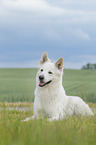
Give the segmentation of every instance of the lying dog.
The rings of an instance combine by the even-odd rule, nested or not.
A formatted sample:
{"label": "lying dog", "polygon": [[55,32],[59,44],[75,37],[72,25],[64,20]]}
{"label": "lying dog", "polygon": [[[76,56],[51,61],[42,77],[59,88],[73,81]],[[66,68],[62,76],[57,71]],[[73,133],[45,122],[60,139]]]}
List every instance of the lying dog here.
{"label": "lying dog", "polygon": [[79,116],[89,116],[94,115],[90,108],[89,107],[80,97],[72,96],[67,96],[62,85],[63,66],[63,58],[59,58],[55,63],[51,63],[49,59],[48,58],[47,52],[45,52],[42,57],[40,61],[39,71],[37,72],[36,81],[35,97],[34,106],[34,116],[25,119],[24,121],[29,121],[27,120],[37,118],[37,119],[42,118],[46,118],[51,121],[55,120],[64,119],[66,118],[74,115]]}

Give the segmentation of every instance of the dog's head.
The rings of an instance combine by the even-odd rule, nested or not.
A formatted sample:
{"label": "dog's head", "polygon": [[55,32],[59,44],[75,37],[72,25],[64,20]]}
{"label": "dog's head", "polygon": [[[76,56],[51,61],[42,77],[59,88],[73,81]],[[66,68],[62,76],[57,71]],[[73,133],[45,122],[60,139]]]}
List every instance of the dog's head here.
{"label": "dog's head", "polygon": [[51,85],[55,83],[58,83],[60,79],[62,84],[62,80],[63,66],[63,58],[59,58],[55,63],[51,63],[48,57],[47,52],[45,52],[42,56],[41,58],[38,73],[37,71],[36,84],[40,87],[46,87],[44,86],[49,87],[47,86]]}

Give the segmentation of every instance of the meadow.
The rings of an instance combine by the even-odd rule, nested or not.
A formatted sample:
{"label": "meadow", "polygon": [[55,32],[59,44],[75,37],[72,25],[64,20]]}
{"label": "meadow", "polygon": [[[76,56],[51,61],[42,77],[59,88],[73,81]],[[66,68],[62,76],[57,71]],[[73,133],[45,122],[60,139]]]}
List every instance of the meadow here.
{"label": "meadow", "polygon": [[[33,68],[34,69],[0,69],[0,101],[15,102],[33,102],[34,98],[34,92],[36,84],[36,81],[35,81],[37,69]],[[65,89],[67,95],[74,95],[79,96],[85,100],[85,101],[90,102],[96,103],[96,71],[92,70],[74,70],[66,69],[64,70],[63,81],[63,85]]]}
{"label": "meadow", "polygon": [[0,102],[1,100],[0,107],[0,145],[91,145],[96,145],[96,110],[93,108],[96,108],[96,71],[78,70],[64,70],[63,83],[63,85],[65,89],[67,95],[77,95],[83,98],[88,104],[89,101],[89,105],[94,111],[94,117],[74,117],[66,119],[62,121],[58,121],[48,122],[46,119],[42,120],[31,120],[27,122],[25,122],[21,121],[27,117],[34,115],[33,114],[33,112],[30,108],[28,111],[10,110],[9,111],[8,106],[21,108],[22,107],[30,107],[33,105],[35,84],[36,86],[35,80],[37,69],[0,69]]}
{"label": "meadow", "polygon": [[[46,120],[31,120],[27,122],[23,122],[22,120],[29,116],[33,115],[33,111],[27,111],[23,112],[14,110],[15,111],[10,111],[6,110],[6,104],[4,103],[2,103],[2,108],[0,112],[0,145],[91,145],[96,145],[96,112],[93,113],[95,113],[94,117],[74,117],[61,121],[57,121],[49,122],[45,119]],[[93,107],[96,107],[96,104],[94,104],[95,106]],[[17,106],[20,107],[20,105]],[[92,103],[91,106],[92,108]]]}

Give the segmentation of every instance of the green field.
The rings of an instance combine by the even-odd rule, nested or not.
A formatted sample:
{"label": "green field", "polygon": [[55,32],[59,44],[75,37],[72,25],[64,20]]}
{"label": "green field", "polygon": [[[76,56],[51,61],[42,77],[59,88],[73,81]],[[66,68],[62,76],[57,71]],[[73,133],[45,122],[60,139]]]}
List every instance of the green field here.
{"label": "green field", "polygon": [[[30,101],[31,103],[34,99],[34,92],[36,84],[35,80],[36,76],[37,69],[0,69],[0,101],[17,102],[19,101],[26,102]],[[66,70],[65,68],[63,78],[63,85],[65,89],[67,95],[77,95],[84,99],[84,100],[88,102],[92,102],[96,103],[96,71],[92,70]]]}
{"label": "green field", "polygon": [[[49,122],[45,119],[46,120],[31,120],[27,122],[22,122],[21,120],[25,119],[28,116],[30,116],[34,113],[31,111],[26,112],[14,111],[5,111],[6,107],[4,103],[2,109],[0,112],[0,145],[96,145],[96,111],[94,117],[74,117],[61,121],[57,121]],[[96,103],[95,106],[96,108]]]}
{"label": "green field", "polygon": [[[35,80],[37,69],[0,69],[0,99],[3,103],[0,103],[0,145],[96,145],[96,111],[94,108],[94,117],[74,117],[66,119],[62,121],[57,121],[49,122],[45,119],[46,120],[31,120],[27,122],[23,122],[21,121],[27,117],[34,115],[32,110],[26,111],[20,112],[22,111],[11,110],[11,111],[5,108],[9,106],[13,107],[16,106],[20,107],[25,106],[29,107],[33,104],[28,103],[28,104],[25,102],[32,102],[34,99]],[[96,71],[78,70],[64,70],[63,84],[67,95],[78,95],[80,96],[87,102],[96,102]],[[96,108],[96,104],[90,103],[89,103],[90,107],[95,108]],[[7,102],[18,102],[16,103],[4,103],[4,101]],[[21,101],[23,103],[17,103]]]}

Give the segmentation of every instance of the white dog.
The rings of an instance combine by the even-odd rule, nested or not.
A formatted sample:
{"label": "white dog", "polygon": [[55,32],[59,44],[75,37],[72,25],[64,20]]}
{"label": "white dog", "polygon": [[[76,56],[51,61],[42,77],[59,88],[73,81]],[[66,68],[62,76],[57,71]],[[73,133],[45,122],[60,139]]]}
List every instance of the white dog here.
{"label": "white dog", "polygon": [[36,119],[42,118],[46,118],[51,121],[55,120],[64,119],[66,118],[74,115],[79,116],[89,116],[94,115],[93,113],[87,104],[79,97],[71,96],[67,96],[62,85],[63,64],[63,58],[59,58],[55,63],[51,63],[49,59],[48,58],[47,52],[45,52],[42,57],[40,63],[40,67],[36,77],[36,87],[35,92],[34,111],[34,116],[25,119],[24,121],[28,121],[29,119],[38,118]]}

